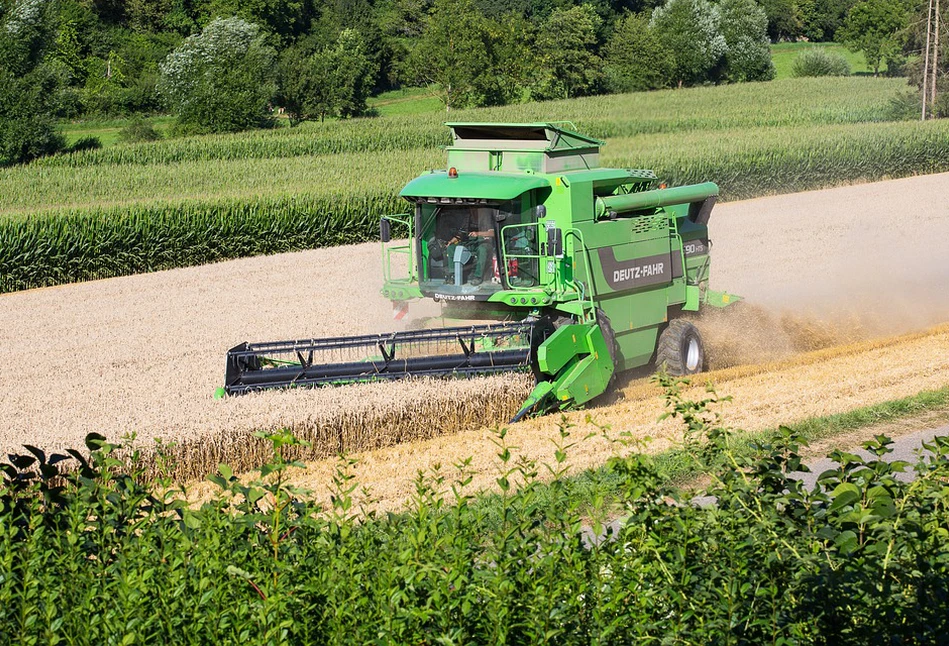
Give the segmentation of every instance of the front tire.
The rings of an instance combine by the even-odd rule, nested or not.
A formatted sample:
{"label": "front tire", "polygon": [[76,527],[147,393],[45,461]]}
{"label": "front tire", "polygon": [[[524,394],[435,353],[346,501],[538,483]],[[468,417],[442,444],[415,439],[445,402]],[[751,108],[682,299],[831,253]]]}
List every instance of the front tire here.
{"label": "front tire", "polygon": [[673,319],[659,337],[656,356],[656,369],[664,369],[672,376],[683,376],[695,374],[703,371],[705,367],[705,351],[704,344],[697,328],[690,321],[683,319]]}

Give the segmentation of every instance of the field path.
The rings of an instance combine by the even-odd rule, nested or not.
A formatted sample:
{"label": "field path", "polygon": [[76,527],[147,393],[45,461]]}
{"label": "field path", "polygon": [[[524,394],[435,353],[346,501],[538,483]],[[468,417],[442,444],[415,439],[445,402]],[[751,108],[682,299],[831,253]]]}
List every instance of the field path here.
{"label": "field path", "polygon": [[[448,385],[377,385],[331,390],[261,394],[215,402],[211,393],[222,382],[225,350],[242,341],[363,333],[394,328],[388,302],[379,296],[381,265],[377,243],[247,259],[0,296],[0,450],[26,442],[57,448],[79,445],[87,432],[96,431],[115,438],[134,430],[140,437],[210,441],[226,432],[233,436],[257,428],[308,428],[351,410],[356,425],[360,414],[395,412],[420,432],[387,437],[386,442],[433,436],[444,426],[424,400],[455,402],[494,386],[482,382]],[[801,349],[794,336],[804,328],[820,336],[815,346],[885,337],[949,322],[949,262],[943,250],[949,237],[949,173],[719,205],[713,214],[713,285],[740,294],[768,310],[768,326],[756,318],[714,333],[729,337],[714,349],[740,350],[741,357],[724,357],[716,366],[786,357]],[[949,337],[943,329],[915,339],[823,358],[812,364],[795,363],[734,379],[723,376],[722,389],[737,399],[729,408],[730,422],[754,428],[756,419],[769,424],[913,393],[949,383]],[[616,430],[645,434],[658,412],[658,401],[637,399],[642,383],[633,381],[619,403],[593,412]],[[438,461],[449,464],[453,453],[431,453],[437,447],[462,447],[467,455],[484,446],[473,441],[484,433],[475,432],[393,450],[391,455],[429,455],[403,464],[402,474]],[[519,438],[543,440],[534,429],[552,427],[549,419],[520,425]],[[784,311],[793,311],[798,331],[789,335]],[[491,418],[468,411],[467,426]],[[583,464],[602,460],[602,452],[594,452]]]}

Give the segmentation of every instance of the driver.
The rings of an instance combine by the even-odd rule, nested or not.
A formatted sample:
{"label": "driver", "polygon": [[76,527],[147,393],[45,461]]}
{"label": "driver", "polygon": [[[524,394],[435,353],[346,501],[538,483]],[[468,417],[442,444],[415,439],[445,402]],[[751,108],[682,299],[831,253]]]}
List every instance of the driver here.
{"label": "driver", "polygon": [[485,209],[489,217],[480,217],[479,210],[476,206],[469,209],[468,224],[468,230],[461,230],[454,234],[451,239],[447,241],[447,254],[448,264],[452,262],[458,245],[462,245],[470,251],[474,260],[472,272],[469,282],[473,285],[480,285],[484,278],[484,271],[489,255],[493,249],[494,230],[490,222],[490,210]]}

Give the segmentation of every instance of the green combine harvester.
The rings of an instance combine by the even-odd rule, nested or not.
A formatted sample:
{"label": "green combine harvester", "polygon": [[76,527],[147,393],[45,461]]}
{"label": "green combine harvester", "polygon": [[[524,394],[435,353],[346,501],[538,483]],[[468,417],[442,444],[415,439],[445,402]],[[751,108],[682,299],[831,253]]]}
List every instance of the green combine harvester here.
{"label": "green combine harvester", "polygon": [[[382,217],[380,228],[384,258],[383,295],[392,301],[397,315],[404,314],[413,299],[432,299],[441,304],[443,318],[454,322],[453,326],[365,336],[242,344],[227,352],[224,392],[234,394],[269,388],[330,385],[425,376],[448,377],[531,371],[537,384],[514,419],[582,405],[606,391],[615,373],[654,363],[677,375],[695,374],[704,368],[704,342],[688,316],[706,306],[723,308],[740,299],[708,288],[710,243],[707,224],[719,190],[714,183],[666,188],[652,171],[599,168],[599,149],[603,142],[577,133],[572,124],[548,123],[509,124],[449,122],[454,144],[448,148],[448,170],[427,172],[409,183],[400,194],[413,206],[413,214]],[[392,241],[393,224],[408,233],[408,241]]]}

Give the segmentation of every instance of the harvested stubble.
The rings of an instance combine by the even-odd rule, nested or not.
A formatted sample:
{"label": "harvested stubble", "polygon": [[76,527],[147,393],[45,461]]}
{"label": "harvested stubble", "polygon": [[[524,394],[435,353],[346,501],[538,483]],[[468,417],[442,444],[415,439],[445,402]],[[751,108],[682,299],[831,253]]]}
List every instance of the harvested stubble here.
{"label": "harvested stubble", "polygon": [[[835,414],[949,385],[949,325],[926,332],[827,349],[760,366],[745,366],[712,372],[695,380],[695,385],[683,391],[685,399],[704,398],[706,378],[716,383],[719,394],[734,397],[719,408],[727,425],[749,431],[760,431],[814,417]],[[454,465],[470,457],[465,473],[472,477],[471,490],[494,489],[499,472],[497,434],[486,428],[359,455],[353,473],[360,484],[370,488],[379,510],[398,510],[414,495],[413,481],[405,475],[432,471],[439,465]],[[568,424],[572,425],[570,442],[579,441],[567,452],[569,472],[600,466],[612,456],[625,454],[634,447],[650,452],[662,451],[681,443],[681,426],[674,420],[656,421],[664,411],[659,386],[638,380],[620,388],[617,402],[566,415]],[[553,465],[558,437],[557,418],[549,416],[510,426],[505,441],[513,448],[514,460],[523,459]],[[309,489],[321,500],[329,500],[327,486],[339,462],[332,459],[309,463],[305,472],[294,472],[293,483]],[[191,492],[197,499],[206,494],[208,487],[202,485]],[[615,440],[629,442],[629,450]],[[610,427],[604,434],[599,427]]]}
{"label": "harvested stubble", "polygon": [[[13,449],[26,442],[53,449],[80,446],[86,433],[96,431],[116,440],[128,432],[177,441],[212,469],[216,460],[248,465],[264,447],[247,439],[253,431],[287,427],[316,441],[315,451],[324,456],[337,450],[342,435],[352,451],[384,434],[386,442],[465,432],[436,442],[410,442],[366,458],[363,476],[384,494],[386,477],[405,482],[417,465],[448,464],[472,454],[487,475],[495,451],[482,431],[467,429],[504,423],[524,391],[497,394],[497,382],[378,384],[338,390],[298,390],[213,401],[212,394],[223,378],[225,350],[239,342],[378,332],[394,328],[388,302],[379,295],[381,264],[378,243],[255,258],[0,296],[0,449]],[[786,353],[836,340],[917,329],[949,320],[949,302],[944,291],[949,275],[940,247],[949,236],[949,175],[938,175],[722,205],[713,212],[713,286],[732,290],[773,312],[774,330],[748,321],[757,338],[731,341],[746,354],[717,365],[774,360],[778,331],[787,336]],[[738,367],[717,375],[743,415],[729,421],[754,428],[910,394],[949,383],[947,334],[860,350],[822,350],[816,362],[758,368]],[[653,423],[661,408],[654,388],[635,382],[623,387],[614,405],[593,411],[597,418],[612,423],[615,430],[660,436]],[[512,444],[550,449],[552,419],[514,426]],[[802,320],[821,321],[817,336],[785,330],[782,313],[790,309]],[[593,441],[573,452],[580,464],[594,464],[612,449]],[[372,415],[373,406],[401,407],[396,428]],[[442,394],[460,392],[451,409]],[[414,309],[412,316],[433,313]]]}

